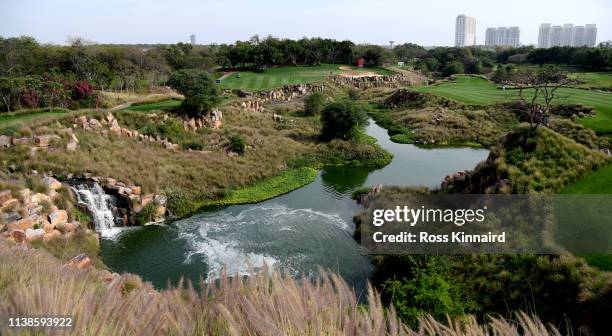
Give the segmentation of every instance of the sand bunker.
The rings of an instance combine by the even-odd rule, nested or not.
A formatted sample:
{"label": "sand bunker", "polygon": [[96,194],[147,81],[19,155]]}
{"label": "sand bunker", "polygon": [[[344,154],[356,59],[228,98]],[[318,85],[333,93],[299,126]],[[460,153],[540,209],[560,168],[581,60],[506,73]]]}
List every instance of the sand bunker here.
{"label": "sand bunker", "polygon": [[344,77],[358,78],[359,77],[366,77],[381,76],[381,75],[371,71],[359,70],[355,70],[349,66],[341,66],[340,65],[339,70],[344,71],[340,73],[337,75]]}

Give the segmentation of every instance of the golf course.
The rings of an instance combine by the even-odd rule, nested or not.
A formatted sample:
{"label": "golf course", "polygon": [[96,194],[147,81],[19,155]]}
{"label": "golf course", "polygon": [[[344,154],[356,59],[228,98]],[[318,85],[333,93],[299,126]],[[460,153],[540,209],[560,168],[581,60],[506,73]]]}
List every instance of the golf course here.
{"label": "golf course", "polygon": [[314,66],[295,66],[273,67],[260,72],[247,71],[243,72],[235,72],[221,80],[220,87],[226,89],[242,89],[251,91],[266,90],[290,84],[302,84],[317,81],[331,75],[361,75],[376,74],[385,75],[392,74],[392,72],[381,67],[365,68],[361,68],[346,65],[342,66],[335,64],[323,64]]}

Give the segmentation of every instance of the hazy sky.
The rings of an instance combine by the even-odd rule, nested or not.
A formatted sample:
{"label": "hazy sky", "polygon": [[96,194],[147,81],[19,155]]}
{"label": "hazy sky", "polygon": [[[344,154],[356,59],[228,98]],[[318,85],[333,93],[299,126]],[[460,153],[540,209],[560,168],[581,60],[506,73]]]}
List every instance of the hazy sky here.
{"label": "hazy sky", "polygon": [[188,40],[191,33],[197,35],[197,44],[224,43],[247,39],[254,34],[291,38],[321,36],[340,40],[349,39],[357,43],[387,44],[390,39],[397,43],[412,42],[427,46],[436,45],[452,45],[454,40],[454,22],[457,14],[466,14],[477,18],[477,43],[484,44],[484,32],[487,27],[518,25],[521,30],[521,43],[526,44],[536,43],[539,23],[546,22],[555,24],[572,23],[576,24],[595,23],[598,27],[597,42],[612,39],[612,1],[608,0],[424,0],[415,1],[385,0],[260,0],[256,1],[236,0],[213,1],[183,0],[166,1],[156,0],[0,0],[0,36],[31,35],[41,42],[65,43],[67,36],[78,36],[102,43],[172,43]]}

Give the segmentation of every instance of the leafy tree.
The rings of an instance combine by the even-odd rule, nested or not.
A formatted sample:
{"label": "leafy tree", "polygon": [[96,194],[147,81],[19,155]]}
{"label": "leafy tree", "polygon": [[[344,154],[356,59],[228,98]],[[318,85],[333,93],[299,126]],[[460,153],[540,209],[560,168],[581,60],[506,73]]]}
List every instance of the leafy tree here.
{"label": "leafy tree", "polygon": [[464,65],[461,63],[457,61],[453,61],[448,63],[443,67],[442,72],[444,76],[449,76],[455,74],[464,73]]}
{"label": "leafy tree", "polygon": [[382,64],[383,58],[383,51],[381,47],[379,46],[375,46],[371,45],[373,46],[368,46],[368,47],[363,54],[363,57],[365,62],[365,66],[368,67],[380,66]]}
{"label": "leafy tree", "polygon": [[191,116],[200,116],[209,112],[220,103],[219,91],[218,88],[208,73],[202,70],[191,69],[187,70],[180,70],[173,73],[168,82],[171,87],[186,97],[181,104],[181,108],[183,112]]}
{"label": "leafy tree", "polygon": [[305,114],[311,116],[319,114],[323,108],[325,101],[325,97],[322,93],[318,92],[315,92],[308,96],[305,100]]}
{"label": "leafy tree", "polygon": [[400,45],[393,47],[393,52],[397,58],[401,61],[408,62],[416,58],[420,58],[424,57],[427,53],[426,49],[418,45],[411,43],[407,43]]}
{"label": "leafy tree", "polygon": [[328,104],[321,112],[321,119],[323,123],[322,134],[321,134],[324,139],[331,139],[336,138],[345,139],[349,139],[355,136],[359,131],[363,127],[367,124],[367,115],[364,109],[363,109],[354,102],[347,100],[341,101]]}

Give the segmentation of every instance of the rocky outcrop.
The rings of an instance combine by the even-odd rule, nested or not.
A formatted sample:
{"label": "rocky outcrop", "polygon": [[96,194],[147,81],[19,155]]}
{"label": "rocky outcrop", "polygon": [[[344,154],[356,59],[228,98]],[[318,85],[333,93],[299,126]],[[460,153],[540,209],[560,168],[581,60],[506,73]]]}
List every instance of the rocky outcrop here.
{"label": "rocky outcrop", "polygon": [[[87,131],[92,131],[102,136],[108,136],[111,134],[137,139],[141,141],[156,142],[166,149],[175,151],[180,149],[179,145],[171,142],[167,139],[143,134],[136,130],[131,130],[120,126],[118,122],[110,112],[100,121],[94,118],[88,120],[86,116],[77,117],[74,121],[74,127],[77,127]],[[76,150],[79,143],[77,137],[71,137],[66,150]]]}
{"label": "rocky outcrop", "polygon": [[215,109],[206,115],[201,117],[182,118],[183,126],[185,130],[190,130],[195,131],[199,129],[207,127],[208,128],[212,128],[217,129],[221,127],[222,123],[222,111]]}
{"label": "rocky outcrop", "polygon": [[63,185],[52,176],[43,176],[40,181],[49,189],[46,193],[33,193],[27,188],[23,187],[17,191],[5,190],[0,191],[0,198],[2,210],[0,214],[0,231],[8,240],[18,244],[26,244],[38,241],[50,241],[56,239],[70,239],[76,231],[83,230],[87,233],[93,233],[77,221],[70,221],[68,213],[65,209],[60,209],[53,203],[59,195],[57,191]]}
{"label": "rocky outcrop", "polygon": [[378,87],[398,87],[402,85],[415,85],[416,83],[412,77],[402,74],[393,74],[395,75],[383,76],[333,76],[332,81],[339,86],[351,86],[363,89]]}

